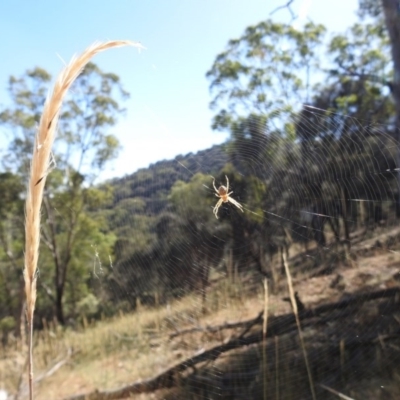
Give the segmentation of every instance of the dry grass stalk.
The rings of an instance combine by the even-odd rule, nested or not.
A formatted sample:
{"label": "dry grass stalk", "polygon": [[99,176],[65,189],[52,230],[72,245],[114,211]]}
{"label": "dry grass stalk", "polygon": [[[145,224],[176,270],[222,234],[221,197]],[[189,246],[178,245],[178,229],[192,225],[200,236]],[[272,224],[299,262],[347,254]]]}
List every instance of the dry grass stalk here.
{"label": "dry grass stalk", "polygon": [[29,379],[30,399],[33,399],[32,342],[33,330],[33,320],[36,298],[36,290],[37,268],[40,239],[40,216],[44,187],[50,164],[51,151],[54,140],[56,128],[63,99],[72,84],[92,57],[98,53],[111,48],[131,45],[141,48],[140,44],[127,41],[110,41],[103,43],[95,43],[84,51],[81,55],[72,58],[69,64],[64,67],[55,83],[53,91],[46,101],[35,140],[26,200],[25,235],[25,265],[24,272],[26,299],[26,314],[28,323],[29,367]]}
{"label": "dry grass stalk", "polygon": [[316,400],[316,395],[311,370],[309,363],[306,349],[298,313],[298,309],[294,291],[290,272],[285,253],[282,251],[282,257],[285,270],[287,278],[289,293],[291,303],[295,317],[299,335],[301,345],[306,366],[309,381],[310,389],[312,394],[313,400]]}
{"label": "dry grass stalk", "polygon": [[341,399],[346,400],[354,400],[354,399],[341,393],[336,390],[329,387],[323,384],[319,384],[320,387],[336,395]]}
{"label": "dry grass stalk", "polygon": [[276,377],[275,381],[276,391],[276,400],[279,400],[279,336],[275,336],[275,369]]}
{"label": "dry grass stalk", "polygon": [[267,354],[266,352],[267,348],[266,344],[267,326],[268,317],[269,299],[268,286],[268,282],[267,278],[264,278],[263,282],[264,288],[264,301],[263,324],[263,376],[264,398],[264,400],[267,399]]}

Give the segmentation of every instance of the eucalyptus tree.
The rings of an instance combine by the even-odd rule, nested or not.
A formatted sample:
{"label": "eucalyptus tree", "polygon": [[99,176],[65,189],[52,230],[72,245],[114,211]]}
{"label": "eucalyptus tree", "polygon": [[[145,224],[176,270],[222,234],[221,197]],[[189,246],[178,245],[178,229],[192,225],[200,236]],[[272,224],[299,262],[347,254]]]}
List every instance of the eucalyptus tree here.
{"label": "eucalyptus tree", "polygon": [[[101,173],[108,162],[116,156],[119,148],[118,139],[110,131],[123,111],[119,102],[129,96],[122,88],[118,75],[107,73],[91,62],[81,74],[73,86],[72,94],[63,107],[54,150],[54,161],[49,167],[49,177],[44,199],[45,222],[42,229],[42,240],[40,268],[41,289],[47,294],[47,301],[43,296],[39,296],[39,310],[51,304],[60,323],[65,323],[65,307],[69,314],[74,314],[78,303],[88,292],[89,278],[95,274],[94,265],[101,269],[100,259],[111,255],[114,236],[108,233],[105,219],[95,211],[111,198],[111,190],[106,188],[100,189],[93,186],[96,178],[101,177]],[[50,73],[37,67],[28,71],[21,77],[10,77],[8,89],[11,101],[10,106],[0,111],[0,122],[9,136],[9,147],[3,159],[3,169],[19,174],[24,180],[27,176],[36,130],[51,78]]]}
{"label": "eucalyptus tree", "polygon": [[[183,269],[186,271],[184,275],[177,273],[183,277],[185,285],[192,289],[196,288],[201,291],[204,305],[206,289],[208,283],[210,266],[218,264],[221,256],[221,245],[225,239],[224,226],[218,225],[212,209],[218,199],[213,194],[212,177],[197,172],[191,179],[190,182],[177,181],[172,188],[170,195],[170,201],[173,206],[174,213],[177,217],[174,233],[170,232],[167,240],[171,241],[173,235],[179,232],[179,246],[181,254],[175,262],[175,270]],[[214,199],[210,203],[210,197]]]}
{"label": "eucalyptus tree", "polygon": [[[257,185],[248,185],[247,199],[257,198],[255,189],[261,185],[266,188],[257,204],[252,205],[257,211],[253,216],[258,215],[260,227],[253,230],[260,232],[261,242],[272,243],[274,237],[286,237],[285,228],[291,228],[291,221],[296,219],[300,209],[300,193],[294,184],[294,177],[299,158],[295,127],[295,116],[305,102],[311,99],[316,76],[322,76],[321,53],[324,48],[324,40],[326,29],[322,25],[308,23],[300,30],[288,25],[267,20],[253,26],[248,27],[240,38],[228,41],[227,49],[217,56],[207,75],[210,81],[210,90],[213,97],[210,106],[215,112],[212,128],[222,130],[228,130],[231,134],[229,148],[232,161],[242,169],[249,181],[252,175],[260,181]],[[293,204],[296,211],[291,210]]]}
{"label": "eucalyptus tree", "polygon": [[19,334],[20,320],[24,315],[23,305],[24,301],[24,285],[22,273],[23,261],[24,256],[23,251],[23,231],[24,223],[23,198],[24,186],[19,176],[10,172],[0,173],[0,283],[0,331],[3,331],[3,338],[6,339],[7,330],[11,328],[10,323],[17,334]]}
{"label": "eucalyptus tree", "polygon": [[[311,222],[314,237],[321,246],[325,246],[324,224],[328,221],[338,241],[340,234],[338,220],[327,219],[321,215],[341,215],[346,222],[351,205],[338,200],[356,194],[375,198],[387,177],[381,180],[381,186],[372,193],[370,168],[381,168],[372,162],[380,144],[389,147],[372,134],[372,129],[361,130],[360,123],[370,127],[378,122],[383,122],[382,130],[390,134],[395,108],[390,96],[392,85],[392,74],[390,66],[390,45],[381,18],[377,20],[375,14],[374,19],[355,24],[346,34],[337,34],[328,42],[323,42],[325,27],[307,23],[301,31],[291,26],[268,21],[249,27],[241,38],[229,42],[226,50],[218,56],[207,75],[211,82],[210,88],[213,96],[211,108],[216,110],[212,128],[230,130],[230,150],[233,161],[239,160],[246,175],[256,175],[269,186],[264,199],[265,209],[281,216],[281,223],[293,222],[292,230],[301,225],[298,212],[314,215]],[[368,0],[363,1],[363,14],[378,13],[377,8]],[[388,151],[381,151],[382,171],[395,166],[384,161]],[[328,110],[327,114],[302,106],[309,103],[317,108]],[[345,240],[350,243],[350,228],[345,221]],[[355,167],[358,171],[357,178],[353,175]],[[386,194],[391,189],[386,185]]]}
{"label": "eucalyptus tree", "polygon": [[309,23],[300,31],[289,25],[277,23],[267,20],[253,26],[248,27],[240,38],[230,40],[225,51],[218,55],[207,75],[210,81],[210,90],[213,96],[210,109],[216,110],[212,125],[214,129],[227,129],[233,131],[233,124],[240,122],[240,118],[246,118],[251,114],[256,114],[266,118],[271,129],[279,128],[285,133],[285,125],[282,126],[282,119],[298,109],[309,96],[311,88],[311,76],[318,68],[318,55],[322,47],[325,28],[321,25]]}

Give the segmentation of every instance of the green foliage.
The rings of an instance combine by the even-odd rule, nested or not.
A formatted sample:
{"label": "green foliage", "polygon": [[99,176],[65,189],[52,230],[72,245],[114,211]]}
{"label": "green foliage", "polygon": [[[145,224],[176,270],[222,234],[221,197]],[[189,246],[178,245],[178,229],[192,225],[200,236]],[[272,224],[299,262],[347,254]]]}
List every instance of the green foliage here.
{"label": "green foliage", "polygon": [[12,316],[8,316],[1,319],[0,320],[0,332],[4,333],[3,334],[3,335],[15,329],[16,324],[14,318],[10,317]]}
{"label": "green foliage", "polygon": [[[129,95],[123,89],[117,76],[104,72],[93,63],[89,63],[74,84],[70,96],[63,106],[54,151],[55,160],[60,169],[76,171],[84,175],[86,180],[91,182],[96,178],[107,162],[116,156],[119,146],[117,138],[106,131],[116,124],[118,115],[124,111],[120,106],[116,99],[124,99]],[[38,67],[25,73],[21,78],[10,77],[8,90],[12,106],[0,111],[0,122],[7,127],[12,136],[8,152],[3,160],[3,164],[6,168],[26,174],[29,169],[29,160],[32,152],[36,126],[38,124],[47,93],[51,76],[44,70]],[[64,173],[65,182],[69,180],[69,176]]]}
{"label": "green foliage", "polygon": [[322,44],[325,28],[321,25],[308,23],[301,32],[289,25],[281,24],[267,20],[246,29],[242,37],[238,39],[230,40],[225,51],[217,56],[211,69],[207,72],[207,76],[210,80],[210,89],[214,96],[210,107],[217,110],[213,123],[213,129],[229,129],[234,130],[234,125],[242,117],[246,117],[250,114],[262,115],[272,127],[276,121],[284,109],[288,116],[307,96],[309,76],[310,71],[317,68],[319,50]]}
{"label": "green foliage", "polygon": [[114,179],[111,183],[115,191],[114,201],[114,205],[128,198],[140,199],[144,202],[145,208],[139,212],[151,215],[156,215],[166,210],[168,203],[167,197],[172,187],[178,179],[184,182],[188,182],[192,175],[198,172],[206,174],[212,174],[221,169],[228,160],[228,156],[224,150],[224,146],[219,145],[205,151],[201,151],[196,154],[180,155],[173,160],[158,162],[147,169],[142,169],[129,176],[122,178]]}
{"label": "green foliage", "polygon": [[18,315],[22,307],[20,294],[22,279],[23,252],[24,246],[24,223],[23,218],[24,212],[22,196],[25,188],[20,177],[10,172],[0,173],[0,280],[0,318],[4,317]]}
{"label": "green foliage", "polygon": [[[210,185],[212,178],[209,176],[199,173],[197,173],[191,178],[190,182],[186,183],[182,181],[177,181],[172,188],[169,199],[173,205],[177,213],[179,213],[182,218],[189,220],[202,220],[204,223],[212,221],[215,219],[210,211],[211,210],[209,198],[207,195],[207,189]],[[208,194],[212,193],[213,189],[208,191]]]}
{"label": "green foliage", "polygon": [[382,31],[378,25],[371,23],[367,24],[355,24],[346,35],[336,35],[329,44],[329,54],[332,58],[333,63],[336,67],[330,70],[327,82],[324,86],[320,85],[319,92],[315,97],[319,107],[324,108],[331,108],[342,111],[359,119],[368,119],[369,123],[387,121],[394,112],[393,103],[389,91],[392,75],[389,43],[386,33]]}
{"label": "green foliage", "polygon": [[92,294],[88,294],[88,295],[80,300],[77,305],[77,312],[81,315],[87,316],[88,317],[92,317],[96,315],[99,309],[99,299],[97,298]]}
{"label": "green foliage", "polygon": [[247,187],[247,191],[252,194],[250,195],[245,207],[253,211],[246,217],[250,220],[258,224],[263,224],[264,220],[268,218],[263,209],[264,201],[267,195],[267,187],[266,182],[254,176],[252,176],[247,179],[246,183]]}
{"label": "green foliage", "polygon": [[94,63],[89,63],[75,83],[71,91],[72,95],[66,102],[60,121],[61,137],[67,147],[68,156],[64,162],[74,165],[77,170],[82,172],[94,179],[98,172],[102,170],[107,162],[115,157],[119,148],[118,139],[106,130],[116,124],[118,115],[124,112],[116,99],[127,99],[128,93],[122,88],[117,75],[103,72]]}
{"label": "green foliage", "polygon": [[376,22],[380,23],[383,22],[382,19],[383,15],[382,8],[382,3],[381,1],[371,0],[359,0],[359,5],[358,14],[361,19],[366,19],[364,18],[370,17]]}
{"label": "green foliage", "polygon": [[137,215],[128,208],[123,205],[116,208],[115,212],[117,219],[112,218],[114,223],[120,221],[114,230],[114,231],[118,238],[115,248],[115,253],[120,260],[126,258],[135,252],[143,252],[152,245],[156,239],[156,236],[153,231],[154,222],[154,218],[144,215]]}

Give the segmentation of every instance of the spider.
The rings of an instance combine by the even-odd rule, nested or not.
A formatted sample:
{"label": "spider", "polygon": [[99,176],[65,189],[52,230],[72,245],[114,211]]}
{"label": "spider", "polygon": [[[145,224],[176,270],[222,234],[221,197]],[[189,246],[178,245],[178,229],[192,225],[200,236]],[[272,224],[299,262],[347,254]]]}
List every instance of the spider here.
{"label": "spider", "polygon": [[229,181],[227,176],[225,176],[226,178],[227,183],[226,187],[222,185],[217,189],[215,185],[215,177],[213,181],[213,186],[216,192],[216,196],[220,198],[220,199],[215,206],[213,210],[213,212],[217,219],[218,219],[218,213],[219,207],[223,204],[221,203],[226,203],[230,202],[233,204],[243,212],[243,208],[242,205],[232,198],[228,196],[234,192],[229,192]]}

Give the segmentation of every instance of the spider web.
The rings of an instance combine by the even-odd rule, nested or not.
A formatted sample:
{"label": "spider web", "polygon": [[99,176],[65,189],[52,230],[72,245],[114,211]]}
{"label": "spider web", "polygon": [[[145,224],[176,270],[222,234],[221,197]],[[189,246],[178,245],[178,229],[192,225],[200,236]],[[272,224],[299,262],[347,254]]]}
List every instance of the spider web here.
{"label": "spider web", "polygon": [[[238,141],[157,164],[148,169],[114,181],[115,193],[109,216],[116,236],[115,253],[102,258],[94,242],[90,250],[93,254],[93,264],[86,266],[92,292],[73,330],[62,330],[51,324],[37,338],[37,349],[47,348],[47,363],[39,362],[39,369],[50,371],[59,355],[69,354],[59,362],[72,360],[69,368],[60,369],[64,382],[56,394],[50,383],[38,388],[38,398],[56,398],[59,393],[88,393],[95,389],[112,391],[129,386],[134,398],[179,399],[311,399],[313,390],[317,399],[337,398],[339,392],[353,399],[398,397],[399,347],[398,283],[400,270],[399,194],[396,132],[391,125],[371,124],[346,115],[306,106],[301,115],[294,120],[297,136],[295,140],[267,130],[258,120],[249,121],[249,135]],[[243,213],[232,203],[222,203],[217,220],[212,212],[218,200],[212,183],[215,177],[217,188],[226,184],[226,175],[230,182],[231,196],[244,207]],[[299,333],[290,298],[288,280],[292,281],[301,329]],[[150,380],[147,384],[134,385],[140,380]],[[91,305],[94,296],[101,301]]]}
{"label": "spider web", "polygon": [[[75,364],[66,374],[66,381],[81,376],[83,392],[92,388],[113,389],[160,376],[135,398],[178,399],[287,399],[312,398],[312,387],[317,398],[336,398],[339,392],[352,398],[382,398],[399,395],[395,378],[399,363],[398,283],[400,262],[399,195],[396,133],[390,125],[368,124],[348,116],[307,106],[295,123],[299,138],[294,140],[269,132],[194,155],[181,156],[171,161],[116,181],[114,208],[124,212],[117,222],[116,259],[101,260],[94,247],[94,262],[89,271],[94,293],[105,292],[102,310],[112,309],[113,318],[85,317],[78,332],[64,334],[63,339],[81,353],[75,357],[86,362]],[[223,203],[218,212],[219,220],[214,217],[213,208],[218,200],[212,183],[215,176],[217,188],[225,183],[229,176],[231,196],[243,206],[244,214],[232,203]],[[290,300],[285,262],[291,273],[301,327],[300,335]],[[257,133],[261,129],[256,120],[250,125]],[[266,328],[262,321],[266,312],[268,316]],[[310,366],[307,374],[305,355]],[[170,189],[159,195],[170,184]]]}

